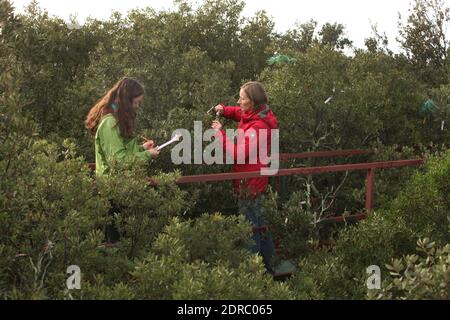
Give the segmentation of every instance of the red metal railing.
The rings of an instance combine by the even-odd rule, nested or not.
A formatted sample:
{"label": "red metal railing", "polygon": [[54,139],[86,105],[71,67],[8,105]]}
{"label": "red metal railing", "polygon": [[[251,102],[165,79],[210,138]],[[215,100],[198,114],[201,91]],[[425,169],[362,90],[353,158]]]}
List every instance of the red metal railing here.
{"label": "red metal railing", "polygon": [[[269,177],[290,176],[297,175],[306,175],[327,173],[353,171],[367,170],[366,187],[366,211],[369,212],[373,210],[374,204],[374,191],[375,169],[395,168],[413,166],[418,166],[424,164],[422,159],[404,160],[380,162],[366,163],[350,164],[326,166],[302,168],[279,169],[278,173]],[[261,175],[261,171],[254,171],[252,172],[224,173],[201,175],[183,176],[177,180],[177,184],[183,184],[213,182],[262,177],[268,177],[268,176]],[[151,183],[156,184],[152,180]]]}
{"label": "red metal railing", "polygon": [[[224,173],[184,176],[178,179],[177,184],[184,184],[215,182],[262,177],[276,177],[300,175],[307,175],[329,173],[338,172],[367,170],[367,174],[365,184],[365,208],[367,213],[373,211],[374,205],[375,181],[375,170],[379,169],[396,168],[412,166],[419,166],[423,164],[423,159],[416,159],[412,160],[405,160],[365,163],[349,164],[325,166],[316,167],[300,168],[279,169],[276,175],[266,176],[261,175],[260,171],[232,173]],[[370,150],[337,150],[333,151],[312,152],[293,154],[295,153],[284,153],[280,154],[280,160],[285,161],[292,159],[317,158],[322,157],[336,157],[360,155],[370,154]],[[333,217],[326,219],[332,221],[342,221],[347,218],[354,218],[358,220],[364,218],[365,214],[359,214],[347,217]],[[95,164],[92,163],[88,166],[95,171]],[[150,184],[156,185],[158,183],[150,179]]]}

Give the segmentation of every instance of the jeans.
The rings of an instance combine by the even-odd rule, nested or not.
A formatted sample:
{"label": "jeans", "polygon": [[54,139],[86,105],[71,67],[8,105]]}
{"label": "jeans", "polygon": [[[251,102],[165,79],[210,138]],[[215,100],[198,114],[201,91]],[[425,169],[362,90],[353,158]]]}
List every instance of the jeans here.
{"label": "jeans", "polygon": [[[251,252],[260,254],[262,258],[267,271],[273,275],[274,271],[271,264],[271,260],[275,252],[273,240],[271,234],[267,231],[261,232],[254,233],[252,238],[254,241],[254,243],[249,249]],[[257,228],[266,227],[268,226],[264,218],[264,209],[262,205],[263,197],[264,196],[260,196],[255,199],[239,199],[238,204],[240,212],[244,214],[247,220],[252,223],[252,226]]]}

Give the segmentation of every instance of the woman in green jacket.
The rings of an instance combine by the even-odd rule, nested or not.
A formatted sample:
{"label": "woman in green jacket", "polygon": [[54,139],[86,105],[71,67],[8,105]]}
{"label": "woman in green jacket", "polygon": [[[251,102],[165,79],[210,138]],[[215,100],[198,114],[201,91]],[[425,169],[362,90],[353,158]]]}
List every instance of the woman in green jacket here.
{"label": "woman in green jacket", "polygon": [[[159,152],[155,147],[154,142],[150,140],[141,145],[137,141],[135,134],[135,121],[137,112],[144,97],[144,88],[138,81],[132,78],[125,77],[116,83],[90,110],[85,123],[86,127],[95,138],[96,175],[100,176],[108,173],[110,165],[113,161],[149,161],[158,157]],[[120,235],[114,224],[106,226],[106,239],[108,243],[113,243],[119,240]],[[109,213],[112,215],[121,211],[112,203],[112,207]]]}
{"label": "woman in green jacket", "polygon": [[95,137],[96,176],[108,173],[109,167],[109,163],[113,161],[149,161],[156,158],[160,154],[154,146],[154,142],[150,140],[141,145],[137,141],[135,137],[135,120],[139,105],[142,101],[144,97],[144,88],[138,81],[132,78],[125,77],[115,84],[91,109],[85,122],[87,128]]}

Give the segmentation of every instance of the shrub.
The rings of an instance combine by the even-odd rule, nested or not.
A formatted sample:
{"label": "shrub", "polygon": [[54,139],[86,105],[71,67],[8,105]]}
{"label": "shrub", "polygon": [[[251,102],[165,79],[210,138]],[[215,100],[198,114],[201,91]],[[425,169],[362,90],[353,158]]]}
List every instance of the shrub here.
{"label": "shrub", "polygon": [[153,251],[144,259],[138,262],[133,273],[133,283],[138,297],[146,299],[286,299],[290,297],[290,291],[286,285],[274,282],[265,272],[261,257],[252,254],[246,249],[250,236],[250,226],[243,217],[224,217],[218,214],[210,216],[205,215],[194,221],[183,222],[175,218],[164,232],[160,234],[154,244]]}
{"label": "shrub", "polygon": [[278,258],[295,258],[303,256],[311,252],[312,248],[311,244],[313,240],[318,240],[319,236],[319,227],[315,222],[313,213],[307,210],[303,195],[299,192],[293,194],[287,202],[283,204],[281,209],[277,209],[276,195],[271,192],[264,206],[266,210],[266,215],[269,228],[275,239],[281,243],[281,256]]}
{"label": "shrub", "polygon": [[385,282],[383,291],[378,295],[376,291],[369,291],[368,297],[372,299],[403,299],[415,300],[419,299],[446,300],[450,298],[450,290],[449,286],[450,280],[450,245],[448,244],[441,248],[436,248],[435,243],[430,241],[427,237],[416,242],[418,246],[417,250],[421,255],[414,254],[405,256],[401,259],[393,259],[391,264],[385,266],[390,272],[391,278]]}
{"label": "shrub", "polygon": [[3,294],[7,296],[10,290],[17,290],[24,297],[51,296],[63,288],[66,268],[74,264],[80,265],[87,272],[97,267],[96,263],[101,259],[97,247],[104,240],[100,226],[104,223],[108,205],[105,199],[93,192],[92,185],[93,181],[83,158],[76,157],[73,150],[74,146],[68,142],[60,149],[54,145],[42,140],[30,141],[30,148],[20,151],[11,162],[2,181],[2,191],[0,201],[0,242],[2,250],[1,269],[1,278]]}
{"label": "shrub", "polygon": [[440,245],[444,245],[449,242],[450,238],[447,229],[447,220],[449,216],[450,210],[450,150],[446,154],[440,157],[436,156],[432,156],[427,160],[425,173],[416,173],[397,198],[393,202],[389,214],[394,219],[401,219],[409,229],[413,231],[416,238],[427,237],[432,237]]}
{"label": "shrub", "polygon": [[116,162],[112,164],[110,174],[97,178],[97,186],[99,193],[108,198],[113,205],[117,228],[121,234],[120,249],[125,254],[131,258],[139,255],[141,251],[146,252],[156,237],[162,230],[172,216],[180,215],[192,205],[187,199],[187,193],[181,190],[176,186],[175,181],[179,175],[175,173],[169,174],[161,174],[154,178],[158,186],[149,186],[150,180],[147,174],[148,169],[142,164]]}
{"label": "shrub", "polygon": [[[388,209],[375,212],[356,225],[346,229],[341,232],[334,248],[311,255],[303,259],[298,266],[300,270],[291,281],[291,286],[297,289],[297,295],[313,298],[318,297],[330,299],[363,299],[366,295],[366,268],[372,265],[384,266],[391,258],[414,253],[415,243],[418,238],[433,235],[438,243],[443,246],[448,243],[449,234],[446,228],[449,215],[449,167],[450,152],[442,157],[431,157],[425,166],[425,173],[416,173],[403,190]],[[387,270],[382,269],[382,274]]]}

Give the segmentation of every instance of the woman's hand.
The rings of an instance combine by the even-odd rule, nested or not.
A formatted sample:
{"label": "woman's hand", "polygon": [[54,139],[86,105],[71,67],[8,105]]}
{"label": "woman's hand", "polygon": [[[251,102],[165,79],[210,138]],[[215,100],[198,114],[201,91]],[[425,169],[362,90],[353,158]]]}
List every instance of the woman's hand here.
{"label": "woman's hand", "polygon": [[222,128],[222,124],[219,122],[221,121],[215,120],[212,123],[211,128],[215,130],[216,131],[220,131]]}
{"label": "woman's hand", "polygon": [[159,156],[160,152],[153,146],[155,146],[155,142],[152,140],[147,140],[143,145],[144,149],[148,151],[153,159],[155,159]]}
{"label": "woman's hand", "polygon": [[148,140],[143,144],[143,148],[146,150],[148,150],[154,147],[155,144],[153,140]]}
{"label": "woman's hand", "polygon": [[152,159],[156,159],[159,155],[160,153],[161,152],[156,149],[158,148],[149,148],[151,149],[147,149],[147,150],[150,154],[152,158]]}
{"label": "woman's hand", "polygon": [[224,106],[222,105],[217,105],[214,109],[216,113],[217,116],[219,116],[223,114],[224,112]]}

